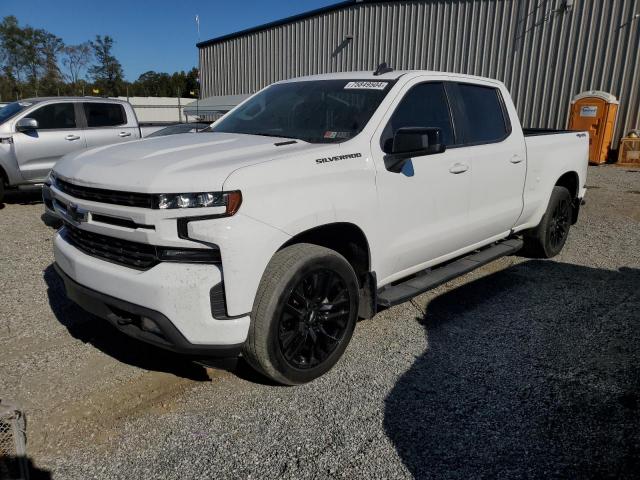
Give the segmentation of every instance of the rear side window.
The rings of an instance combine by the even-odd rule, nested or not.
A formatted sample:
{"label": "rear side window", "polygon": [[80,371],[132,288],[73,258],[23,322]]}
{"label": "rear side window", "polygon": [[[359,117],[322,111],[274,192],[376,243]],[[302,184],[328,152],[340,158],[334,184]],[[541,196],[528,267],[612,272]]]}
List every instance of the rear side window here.
{"label": "rear side window", "polygon": [[38,129],[42,130],[51,129],[69,129],[76,128],[76,119],[74,105],[73,103],[57,103],[42,106],[27,116],[38,121]]}
{"label": "rear side window", "polygon": [[510,130],[505,120],[505,114],[501,97],[499,92],[496,88],[467,84],[458,84],[460,105],[463,110],[466,123],[464,139],[466,144],[488,143],[500,141],[506,137]]}
{"label": "rear side window", "polygon": [[119,104],[101,103],[84,103],[84,109],[88,127],[105,127],[116,126],[126,124],[126,117],[123,106]]}
{"label": "rear side window", "polygon": [[414,86],[403,98],[397,107],[385,129],[381,140],[383,151],[390,152],[393,136],[398,129],[404,127],[436,127],[442,130],[442,140],[445,145],[452,145],[454,141],[454,135],[449,106],[443,83],[425,83]]}

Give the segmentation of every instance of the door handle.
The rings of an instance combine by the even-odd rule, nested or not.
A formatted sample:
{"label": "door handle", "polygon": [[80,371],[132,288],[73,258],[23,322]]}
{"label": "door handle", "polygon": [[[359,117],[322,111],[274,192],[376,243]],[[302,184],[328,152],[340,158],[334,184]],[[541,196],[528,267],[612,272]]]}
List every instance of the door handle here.
{"label": "door handle", "polygon": [[120,132],[119,135],[119,137],[126,137],[131,136],[131,133],[129,132]]}
{"label": "door handle", "polygon": [[521,163],[524,159],[524,158],[518,155],[515,155],[511,157],[510,161],[512,164],[516,164]]}
{"label": "door handle", "polygon": [[450,167],[449,172],[453,174],[458,174],[466,172],[469,168],[469,166],[465,164],[460,163],[456,163]]}
{"label": "door handle", "polygon": [[65,139],[68,141],[74,141],[80,139],[80,136],[71,134],[70,134],[65,137]]}

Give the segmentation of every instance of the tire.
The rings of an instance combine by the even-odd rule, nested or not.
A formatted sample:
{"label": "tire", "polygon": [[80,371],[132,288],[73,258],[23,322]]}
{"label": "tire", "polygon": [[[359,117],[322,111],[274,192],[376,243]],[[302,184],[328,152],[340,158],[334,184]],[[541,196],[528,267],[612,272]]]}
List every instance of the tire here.
{"label": "tire", "polygon": [[524,238],[524,246],[523,251],[526,255],[537,258],[551,258],[559,254],[566,242],[573,217],[573,202],[570,193],[565,187],[554,186],[547,209],[539,225],[535,228],[525,233]]}
{"label": "tire", "polygon": [[4,183],[5,181],[1,173],[0,175],[0,203],[2,203],[4,199],[5,191],[5,187]]}
{"label": "tire", "polygon": [[276,382],[287,385],[298,385],[314,380],[330,370],[343,354],[352,336],[358,313],[358,283],[356,274],[345,258],[333,250],[310,244],[300,243],[285,248],[274,255],[264,272],[254,303],[248,337],[243,348],[243,356],[253,368]]}

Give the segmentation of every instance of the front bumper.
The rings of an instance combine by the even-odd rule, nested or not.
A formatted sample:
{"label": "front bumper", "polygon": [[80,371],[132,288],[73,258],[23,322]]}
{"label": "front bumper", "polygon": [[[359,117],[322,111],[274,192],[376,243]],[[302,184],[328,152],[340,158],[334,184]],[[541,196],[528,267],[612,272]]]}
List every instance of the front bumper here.
{"label": "front bumper", "polygon": [[[82,286],[69,277],[56,263],[55,268],[64,283],[67,297],[73,301],[86,311],[106,320],[119,330],[127,335],[150,344],[179,353],[186,354],[219,357],[237,357],[240,353],[242,344],[232,345],[198,345],[189,342],[166,316],[156,311],[127,302],[101,293]],[[157,329],[152,332],[143,327],[143,318],[152,321]]]}
{"label": "front bumper", "polygon": [[[222,351],[236,352],[246,339],[250,320],[248,315],[236,318],[218,319],[213,317],[210,293],[212,288],[222,282],[222,274],[219,266],[206,264],[161,263],[148,270],[140,271],[114,264],[86,254],[69,244],[59,232],[54,239],[54,252],[57,269],[63,277],[68,296],[86,310],[109,321],[125,333],[140,339],[174,351],[199,353]],[[154,321],[162,332],[161,336],[140,329],[140,317],[146,317]]]}

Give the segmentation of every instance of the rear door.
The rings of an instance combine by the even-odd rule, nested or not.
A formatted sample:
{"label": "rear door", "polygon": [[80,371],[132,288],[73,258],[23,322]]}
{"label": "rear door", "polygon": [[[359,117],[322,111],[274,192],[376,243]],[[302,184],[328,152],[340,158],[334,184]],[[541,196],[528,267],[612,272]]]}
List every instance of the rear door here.
{"label": "rear door", "polygon": [[463,144],[460,148],[471,163],[473,173],[470,194],[468,225],[469,245],[476,244],[509,231],[514,225],[522,212],[523,204],[523,192],[526,173],[526,152],[523,134],[519,122],[510,123],[510,115],[516,115],[515,111],[509,112],[501,90],[494,83],[478,81],[479,83],[452,82],[448,87],[453,101],[456,126],[462,137]]}
{"label": "rear door", "polygon": [[139,138],[139,132],[136,119],[132,115],[128,115],[124,105],[120,103],[110,102],[83,102],[83,109],[85,124],[85,132],[88,148],[125,142]]}
{"label": "rear door", "polygon": [[50,170],[63,155],[85,148],[86,144],[84,134],[78,122],[79,104],[72,102],[58,102],[44,104],[18,118],[32,118],[38,121],[38,130],[14,133],[13,138],[16,157],[23,179],[30,181],[43,181]]}

